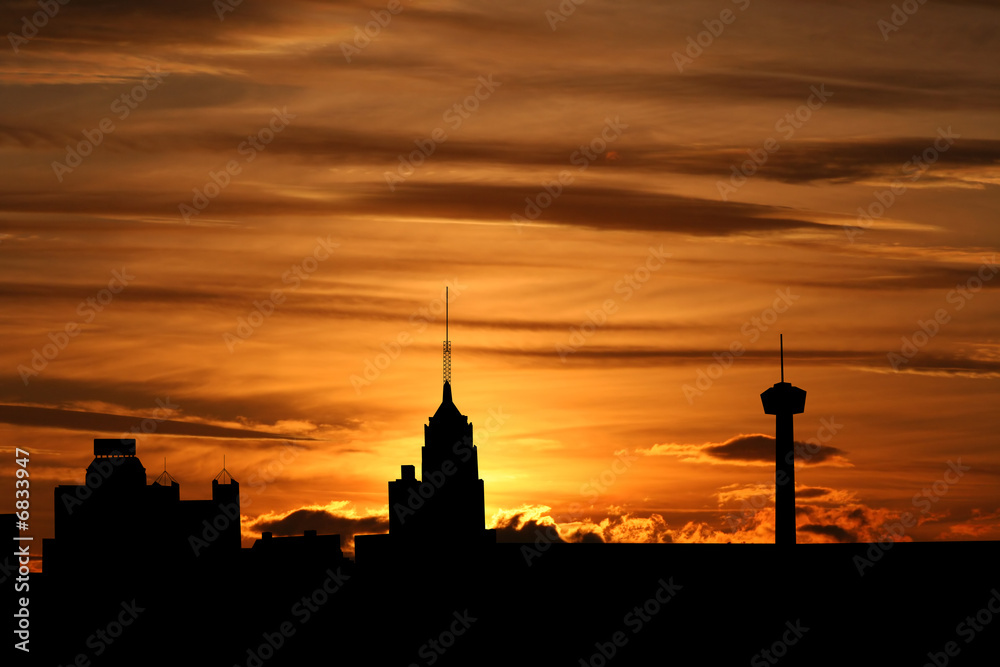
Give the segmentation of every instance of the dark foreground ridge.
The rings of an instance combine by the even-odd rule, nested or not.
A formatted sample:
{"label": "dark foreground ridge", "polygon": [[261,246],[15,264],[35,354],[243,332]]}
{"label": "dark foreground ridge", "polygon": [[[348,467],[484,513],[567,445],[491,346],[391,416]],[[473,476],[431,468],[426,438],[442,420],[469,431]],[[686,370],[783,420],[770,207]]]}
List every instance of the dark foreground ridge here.
{"label": "dark foreground ridge", "polygon": [[43,574],[32,577],[32,665],[209,665],[250,667],[325,664],[417,665],[537,665],[712,664],[816,664],[971,665],[996,656],[1000,638],[1000,577],[996,572],[1000,543],[898,543],[886,549],[873,544],[801,545],[779,557],[775,545],[505,544],[412,557],[389,570],[369,569],[338,557],[254,559],[248,552],[228,565],[149,563],[122,569],[122,554],[102,553],[103,566],[71,581]]}

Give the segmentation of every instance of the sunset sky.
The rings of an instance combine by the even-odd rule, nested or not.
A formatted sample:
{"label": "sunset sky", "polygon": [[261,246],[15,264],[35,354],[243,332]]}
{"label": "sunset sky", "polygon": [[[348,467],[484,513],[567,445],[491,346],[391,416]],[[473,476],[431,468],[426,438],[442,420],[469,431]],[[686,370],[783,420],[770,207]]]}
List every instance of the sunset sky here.
{"label": "sunset sky", "polygon": [[13,511],[13,447],[31,450],[32,535],[52,537],[53,485],[82,483],[95,437],[117,437],[134,429],[149,483],[166,467],[181,484],[182,499],[206,498],[223,463],[242,486],[244,546],[266,531],[295,534],[309,528],[349,535],[387,530],[387,482],[420,458],[424,425],[440,404],[444,292],[450,287],[454,401],[474,426],[489,525],[533,541],[538,526],[555,524],[566,541],[595,534],[605,541],[773,541],[774,421],[762,411],[759,393],[779,380],[778,335],[784,333],[787,380],[808,391],[805,413],[795,418],[796,440],[823,445],[797,465],[799,541],[876,541],[907,511],[920,521],[898,540],[1000,539],[1000,316],[997,213],[1000,208],[1000,7],[986,0],[893,4],[857,0],[559,1],[182,1],[53,3],[4,2],[0,56],[0,443],[0,511]]}

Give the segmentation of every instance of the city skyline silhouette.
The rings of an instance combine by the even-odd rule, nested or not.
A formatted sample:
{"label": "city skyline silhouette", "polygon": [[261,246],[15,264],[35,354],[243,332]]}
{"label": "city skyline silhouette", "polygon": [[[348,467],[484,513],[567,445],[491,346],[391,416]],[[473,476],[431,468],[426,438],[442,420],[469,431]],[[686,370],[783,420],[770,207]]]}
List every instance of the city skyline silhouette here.
{"label": "city skyline silhouette", "polygon": [[1000,339],[1000,247],[996,3],[866,2],[588,0],[315,2],[0,0],[0,370],[0,528],[10,536],[0,566],[13,664],[201,664],[258,667],[336,662],[413,665],[526,663],[605,667],[678,661],[732,664],[973,664],[992,658],[996,547],[1000,540]]}
{"label": "city skyline silhouette", "polygon": [[[92,664],[176,664],[192,647],[149,650],[190,630],[190,619],[205,614],[196,649],[204,664],[295,664],[328,653],[340,631],[355,640],[369,636],[365,655],[381,664],[467,664],[484,654],[508,655],[495,644],[528,618],[557,630],[567,645],[533,646],[529,663],[546,664],[576,654],[581,665],[642,662],[667,647],[660,633],[639,633],[657,619],[686,628],[674,638],[705,641],[718,630],[692,618],[719,610],[718,596],[753,596],[755,620],[728,627],[727,634],[741,639],[779,637],[752,658],[767,665],[788,654],[831,657],[831,647],[805,640],[817,625],[828,642],[844,620],[830,614],[827,596],[851,590],[893,594],[888,616],[869,626],[872,638],[921,625],[931,630],[950,618],[951,604],[971,602],[979,589],[992,583],[1000,544],[991,542],[927,545],[895,543],[896,534],[879,543],[856,545],[796,545],[794,477],[785,479],[793,453],[792,415],[803,411],[805,392],[785,382],[782,344],[781,381],[760,395],[766,413],[776,415],[775,462],[776,534],[772,545],[570,544],[552,530],[526,542],[497,541],[498,530],[487,528],[473,427],[455,405],[451,383],[451,342],[445,337],[441,403],[426,425],[420,480],[413,465],[402,464],[400,478],[388,482],[389,532],[355,536],[355,559],[344,557],[341,535],[307,529],[295,537],[263,532],[249,549],[240,547],[241,485],[225,467],[211,481],[211,500],[180,500],[180,483],[165,469],[148,485],[135,438],[95,438],[83,485],[56,486],[56,537],[45,541],[45,571],[8,582],[27,580],[33,588],[33,651],[14,656],[27,664]],[[960,655],[995,655],[996,636],[969,647],[1000,601],[995,587],[981,609],[956,628],[966,645],[952,640],[925,655],[933,663]],[[928,581],[928,554],[942,568],[970,568],[936,582],[937,590],[911,585],[915,576]],[[607,613],[650,582],[658,574],[647,598],[613,623]],[[718,580],[717,572],[750,565],[762,571],[738,584]],[[819,580],[794,583],[794,567],[830,567]],[[419,618],[399,594],[411,587],[422,592]],[[614,586],[589,590],[578,587],[580,576],[614,580]],[[192,610],[192,597],[209,589],[218,602]],[[547,605],[537,608],[530,596],[547,587]],[[937,606],[916,611],[910,600],[914,595]],[[848,642],[846,652],[832,652],[845,658],[858,654],[859,644]],[[27,607],[10,595],[15,619]],[[877,570],[880,582],[873,588],[863,579]],[[84,599],[92,613],[80,615],[75,607]],[[91,632],[96,615],[112,619]],[[581,604],[594,608],[594,617],[581,616]],[[386,631],[394,638],[388,645],[376,641]],[[3,515],[17,536],[15,515]],[[507,659],[526,659],[519,647]],[[957,576],[964,587],[946,585]],[[93,581],[101,571],[112,577]]]}

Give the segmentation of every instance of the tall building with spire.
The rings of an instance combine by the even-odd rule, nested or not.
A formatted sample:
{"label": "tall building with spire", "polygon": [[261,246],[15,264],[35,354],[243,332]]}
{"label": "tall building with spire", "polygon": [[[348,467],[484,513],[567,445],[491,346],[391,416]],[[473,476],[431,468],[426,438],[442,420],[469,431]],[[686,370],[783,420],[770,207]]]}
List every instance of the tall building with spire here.
{"label": "tall building with spire", "polygon": [[451,542],[470,542],[483,537],[485,517],[484,484],[478,473],[478,449],[473,443],[473,426],[453,403],[451,383],[446,381],[443,386],[442,403],[424,427],[424,445],[422,449],[421,481],[415,478],[415,465],[401,465],[401,478],[389,483],[390,533],[406,538]]}
{"label": "tall building with spire", "polygon": [[[421,479],[417,479],[415,465],[402,465],[400,478],[388,483],[389,509],[389,537],[394,548],[476,545],[495,542],[495,531],[485,529],[485,504],[484,481],[479,477],[478,450],[473,441],[473,426],[466,415],[462,414],[453,401],[451,374],[451,345],[449,337],[446,287],[446,336],[443,346],[443,383],[441,403],[424,428],[424,444],[421,450]],[[359,551],[383,549],[374,546],[380,536],[356,536],[356,546]]]}

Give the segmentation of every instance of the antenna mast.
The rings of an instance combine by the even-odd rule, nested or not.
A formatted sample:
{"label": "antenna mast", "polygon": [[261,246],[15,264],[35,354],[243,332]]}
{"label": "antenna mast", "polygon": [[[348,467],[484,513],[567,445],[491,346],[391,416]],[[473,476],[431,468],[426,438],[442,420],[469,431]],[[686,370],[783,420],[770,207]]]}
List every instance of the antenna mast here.
{"label": "antenna mast", "polygon": [[779,338],[781,366],[781,382],[784,382],[783,358],[783,334],[779,334]]}
{"label": "antenna mast", "polygon": [[443,345],[443,379],[445,384],[450,384],[451,378],[451,347],[449,337],[449,300],[448,291],[449,289],[446,285],[446,339]]}

